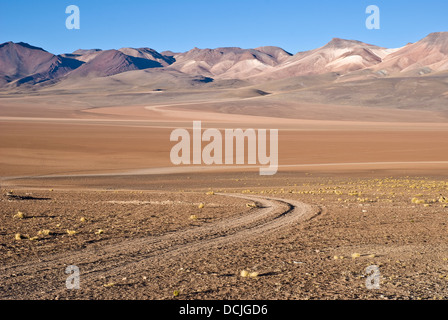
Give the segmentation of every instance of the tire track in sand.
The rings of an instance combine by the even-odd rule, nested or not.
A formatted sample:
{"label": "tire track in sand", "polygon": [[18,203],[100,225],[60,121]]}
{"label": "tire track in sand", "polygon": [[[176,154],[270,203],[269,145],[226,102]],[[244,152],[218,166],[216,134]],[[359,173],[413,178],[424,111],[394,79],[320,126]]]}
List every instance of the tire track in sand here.
{"label": "tire track in sand", "polygon": [[161,236],[127,240],[118,243],[104,246],[99,249],[89,246],[81,251],[56,254],[28,261],[22,264],[0,266],[0,299],[43,299],[54,298],[57,293],[65,291],[65,281],[68,276],[64,272],[67,265],[75,265],[79,267],[81,272],[81,288],[99,286],[94,283],[103,278],[125,277],[131,274],[136,274],[177,259],[186,259],[190,255],[200,251],[216,249],[228,245],[249,241],[261,236],[275,232],[311,218],[320,212],[309,205],[294,200],[234,194],[218,194],[219,196],[234,197],[256,202],[258,206],[247,213],[211,224],[166,234]]}

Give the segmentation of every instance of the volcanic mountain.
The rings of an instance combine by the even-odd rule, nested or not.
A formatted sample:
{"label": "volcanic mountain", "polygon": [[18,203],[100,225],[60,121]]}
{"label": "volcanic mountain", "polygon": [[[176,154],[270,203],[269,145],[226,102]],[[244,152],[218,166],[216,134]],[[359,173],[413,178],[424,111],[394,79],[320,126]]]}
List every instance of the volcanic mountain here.
{"label": "volcanic mountain", "polygon": [[323,74],[334,72],[343,74],[371,67],[381,63],[384,57],[393,52],[393,50],[383,48],[357,41],[334,38],[331,42],[320,48],[311,51],[301,52],[286,60],[275,68],[266,72],[257,75],[258,78],[265,79],[283,79],[297,76]]}
{"label": "volcanic mountain", "polygon": [[170,68],[189,74],[223,78],[224,79],[243,79],[249,76],[255,75],[268,69],[272,69],[292,55],[280,48],[274,47],[264,47],[256,49],[245,49],[230,47],[228,48],[206,49],[195,48],[187,52],[174,55],[176,62],[171,65]]}
{"label": "volcanic mountain", "polygon": [[[129,71],[163,67],[163,65],[156,61],[127,55],[117,50],[107,50],[107,51],[94,52],[94,57],[90,59],[80,67],[72,72],[68,75],[70,78],[77,77],[105,77]],[[93,53],[87,53],[90,55]]]}
{"label": "volcanic mountain", "polygon": [[[326,80],[330,83],[350,82],[392,77],[412,77],[435,73],[446,76],[443,72],[448,71],[448,32],[439,32],[431,34],[416,43],[397,49],[388,49],[358,41],[335,38],[322,47],[293,55],[278,47],[261,47],[253,49],[245,49],[234,47],[207,49],[196,48],[184,53],[165,51],[161,53],[149,48],[122,48],[118,50],[78,50],[70,54],[54,55],[42,49],[23,43],[8,42],[0,45],[0,86],[9,88],[24,85],[44,85],[67,80],[72,85],[84,77],[91,79],[109,77],[126,72],[131,73],[120,79],[132,87],[134,71],[151,69],[151,72],[134,73],[139,83],[148,83],[157,88],[152,79],[163,79],[164,87],[179,87],[168,85],[168,79],[180,79],[189,86],[217,81],[221,87],[227,85],[234,86],[250,83],[260,85],[268,80],[276,87],[281,86],[290,90]],[[98,83],[108,83],[108,81],[99,81]]]}
{"label": "volcanic mountain", "polygon": [[68,58],[54,55],[40,48],[31,46],[25,43],[18,43],[8,42],[0,45],[0,86],[11,85],[16,86],[24,84],[35,84],[59,78],[82,65],[82,62]]}
{"label": "volcanic mountain", "polygon": [[436,33],[433,33],[421,40],[413,44],[408,45],[389,55],[384,58],[382,63],[377,65],[374,69],[382,72],[386,74],[405,75],[405,74],[414,75],[421,75],[434,72],[444,71],[448,70],[448,32],[440,32]]}
{"label": "volcanic mountain", "polygon": [[137,58],[145,59],[158,62],[161,66],[165,67],[175,62],[175,59],[171,56],[166,56],[162,54],[157,52],[156,50],[149,48],[137,48],[139,49],[131,48],[120,48],[119,51],[129,56]]}
{"label": "volcanic mountain", "polygon": [[99,54],[103,51],[100,49],[90,49],[88,50],[80,49],[70,54],[62,54],[61,56],[69,58],[78,60],[83,62],[87,62],[93,59]]}

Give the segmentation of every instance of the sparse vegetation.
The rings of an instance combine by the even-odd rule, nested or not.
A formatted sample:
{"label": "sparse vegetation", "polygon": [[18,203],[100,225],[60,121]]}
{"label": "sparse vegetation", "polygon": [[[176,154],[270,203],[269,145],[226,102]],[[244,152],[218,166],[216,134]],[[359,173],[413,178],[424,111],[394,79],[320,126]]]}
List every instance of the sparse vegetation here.
{"label": "sparse vegetation", "polygon": [[20,211],[18,211],[17,214],[16,213],[13,217],[16,219],[24,219],[26,218],[26,214]]}
{"label": "sparse vegetation", "polygon": [[38,235],[43,236],[49,236],[51,233],[51,231],[47,229],[43,229],[45,230],[40,230],[38,233]]}
{"label": "sparse vegetation", "polygon": [[103,286],[107,288],[113,287],[117,284],[113,282],[110,282],[103,285]]}
{"label": "sparse vegetation", "polygon": [[260,275],[259,274],[258,272],[251,272],[250,274],[249,272],[249,277],[252,278],[256,278]]}
{"label": "sparse vegetation", "polygon": [[258,272],[250,272],[246,270],[242,270],[240,273],[240,276],[243,278],[256,278],[260,275],[259,274]]}
{"label": "sparse vegetation", "polygon": [[258,208],[259,207],[257,203],[248,203],[247,202],[246,207],[251,208]]}
{"label": "sparse vegetation", "polygon": [[[397,239],[391,225],[396,226],[397,231],[405,240],[410,227],[425,235],[428,244],[432,244],[429,233],[434,231],[433,225],[424,223],[434,218],[440,227],[440,217],[446,217],[447,211],[441,208],[448,206],[441,194],[448,194],[448,183],[426,179],[363,179],[359,178],[324,180],[318,182],[306,181],[300,183],[291,179],[284,185],[277,187],[255,186],[247,179],[247,187],[236,183],[234,188],[197,191],[187,190],[183,195],[173,191],[168,199],[165,192],[154,192],[141,196],[136,192],[113,194],[107,191],[98,191],[89,199],[94,205],[87,202],[81,207],[63,208],[59,203],[51,201],[4,201],[10,206],[4,211],[9,225],[5,238],[11,248],[3,255],[8,264],[23,260],[27,251],[59,253],[63,250],[113,244],[116,239],[151,237],[177,230],[194,229],[199,225],[208,225],[245,215],[253,208],[263,207],[263,201],[257,202],[257,193],[269,199],[282,198],[302,202],[322,209],[322,214],[310,221],[311,229],[296,228],[295,238],[289,240],[286,236],[292,234],[267,235],[267,239],[274,241],[283,251],[272,248],[276,261],[271,263],[269,254],[262,251],[268,243],[259,237],[237,244],[240,250],[222,258],[230,267],[220,265],[221,260],[212,260],[213,264],[204,269],[202,260],[210,257],[199,257],[198,263],[194,261],[172,275],[175,280],[166,287],[171,291],[160,290],[164,298],[175,297],[173,289],[178,289],[188,300],[195,291],[198,297],[210,297],[205,290],[187,286],[177,281],[194,278],[202,281],[234,281],[239,279],[239,286],[246,288],[262,287],[266,284],[275,289],[272,296],[282,295],[289,280],[299,274],[304,278],[296,283],[303,292],[321,292],[319,288],[328,280],[323,273],[327,270],[335,271],[336,277],[328,282],[337,289],[340,283],[364,285],[363,269],[369,265],[378,265],[387,275],[382,286],[393,285],[398,281],[399,269],[416,271],[427,270],[412,266],[408,259],[384,247],[385,242],[393,249]],[[104,294],[113,295],[139,281],[150,287],[155,277],[141,275],[125,284],[112,278],[99,283]],[[220,193],[230,193],[241,194],[243,189],[250,200],[231,197],[212,196]],[[370,242],[369,236],[363,228],[369,229],[372,218],[374,227],[380,225],[385,228],[375,228],[375,242]],[[18,209],[30,216],[25,220],[11,217]],[[434,264],[428,263],[433,269],[427,275],[439,279],[441,270],[435,270]],[[344,239],[337,247],[332,245],[334,239]],[[427,261],[424,255],[412,258],[416,261]],[[58,199],[65,200],[61,189],[57,194]],[[304,250],[298,253],[297,246],[298,242]],[[36,196],[46,197],[44,193],[35,192]],[[67,199],[81,198],[70,194]],[[22,232],[15,241],[15,232]],[[267,270],[260,277],[259,270]],[[396,288],[402,294],[399,283]],[[306,239],[301,236],[302,232],[307,235]],[[408,284],[406,278],[400,282]],[[287,232],[295,232],[292,227]]]}
{"label": "sparse vegetation", "polygon": [[249,276],[249,272],[247,270],[243,270],[240,272],[240,276],[244,278],[245,278]]}

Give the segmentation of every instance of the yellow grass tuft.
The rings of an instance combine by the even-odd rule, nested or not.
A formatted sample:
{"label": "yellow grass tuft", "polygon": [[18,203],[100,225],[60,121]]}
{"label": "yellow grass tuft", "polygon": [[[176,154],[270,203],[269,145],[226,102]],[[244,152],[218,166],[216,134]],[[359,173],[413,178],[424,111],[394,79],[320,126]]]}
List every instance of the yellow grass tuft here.
{"label": "yellow grass tuft", "polygon": [[210,191],[205,194],[207,195],[215,195],[214,191]]}
{"label": "yellow grass tuft", "polygon": [[195,215],[191,215],[189,219],[194,221],[198,219],[199,218]]}
{"label": "yellow grass tuft", "polygon": [[361,257],[362,256],[358,253],[353,253],[352,255],[352,259],[356,259]]}
{"label": "yellow grass tuft", "polygon": [[116,285],[116,283],[111,282],[106,284],[102,285],[105,287],[112,287]]}
{"label": "yellow grass tuft", "polygon": [[203,209],[205,206],[205,204],[204,203],[200,203],[198,207],[199,209]]}
{"label": "yellow grass tuft", "polygon": [[240,276],[244,278],[245,278],[249,276],[249,272],[245,270],[243,270],[240,272]]}
{"label": "yellow grass tuft", "polygon": [[47,236],[51,234],[51,231],[47,229],[43,229],[45,230],[40,230],[38,233],[38,235],[43,236]]}
{"label": "yellow grass tuft", "polygon": [[80,220],[80,222],[86,222],[86,218],[85,217],[81,217]]}
{"label": "yellow grass tuft", "polygon": [[104,230],[100,229],[95,232],[96,235],[100,235],[104,233]]}
{"label": "yellow grass tuft", "polygon": [[413,201],[413,203],[418,204],[426,204],[426,201],[422,199],[418,199],[414,198]]}
{"label": "yellow grass tuft", "polygon": [[78,233],[76,231],[67,229],[66,231],[68,235],[72,236]]}
{"label": "yellow grass tuft", "polygon": [[22,235],[20,233],[16,233],[18,234],[15,234],[15,240],[19,240],[17,241],[22,240]]}
{"label": "yellow grass tuft", "polygon": [[440,199],[439,197],[438,202],[447,204],[448,202],[448,198],[447,198],[442,195],[440,195]]}
{"label": "yellow grass tuft", "polygon": [[174,297],[178,297],[180,294],[181,293],[177,290],[174,290],[173,295]]}
{"label": "yellow grass tuft", "polygon": [[258,272],[252,272],[251,274],[250,272],[248,276],[251,278],[256,278],[260,275],[259,274]]}
{"label": "yellow grass tuft", "polygon": [[16,215],[13,216],[13,218],[18,219],[22,219],[26,218],[26,217],[25,213],[18,211]]}

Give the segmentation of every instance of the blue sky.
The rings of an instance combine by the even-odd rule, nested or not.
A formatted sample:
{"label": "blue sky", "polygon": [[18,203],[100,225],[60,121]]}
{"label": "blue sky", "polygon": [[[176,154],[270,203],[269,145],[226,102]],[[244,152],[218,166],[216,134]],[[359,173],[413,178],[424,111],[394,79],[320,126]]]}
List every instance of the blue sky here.
{"label": "blue sky", "polygon": [[[208,0],[72,0],[68,1],[60,0],[0,0],[0,43],[8,41],[23,41],[57,54],[73,51],[80,48],[86,49],[93,48],[108,49],[126,47],[150,47],[159,51],[170,50],[177,52],[186,51],[194,47],[209,48],[232,46],[251,48],[268,45],[279,46],[292,53],[320,47],[335,37],[358,40],[386,47],[397,47],[417,41],[434,31],[448,31],[448,0],[405,1],[401,0],[337,0],[320,1],[316,0],[228,0],[224,1]],[[78,5],[81,13],[81,30],[68,30],[65,26],[66,15],[65,8],[69,5]],[[367,5],[378,5],[381,11],[381,30],[368,30],[365,26]]]}

